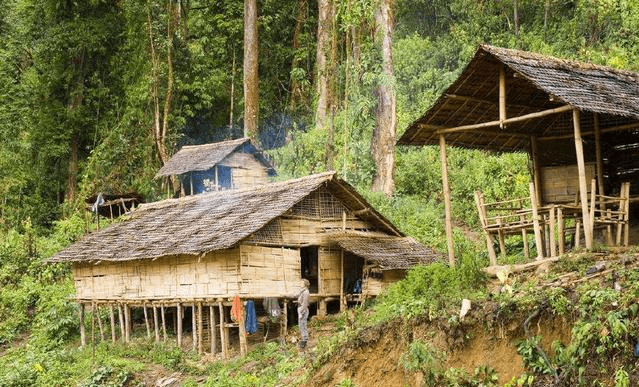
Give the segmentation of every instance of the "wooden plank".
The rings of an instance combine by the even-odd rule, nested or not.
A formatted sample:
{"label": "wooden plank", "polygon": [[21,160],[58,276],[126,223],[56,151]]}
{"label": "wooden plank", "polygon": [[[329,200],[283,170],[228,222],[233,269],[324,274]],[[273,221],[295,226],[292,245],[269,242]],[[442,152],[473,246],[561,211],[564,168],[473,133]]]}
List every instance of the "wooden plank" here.
{"label": "wooden plank", "polygon": [[453,268],[456,264],[452,227],[451,203],[449,183],[448,178],[448,174],[446,150],[446,143],[444,135],[440,134],[439,138],[440,150],[440,160],[441,164],[443,188],[445,207],[445,225],[447,240],[447,244],[449,261],[449,265]]}

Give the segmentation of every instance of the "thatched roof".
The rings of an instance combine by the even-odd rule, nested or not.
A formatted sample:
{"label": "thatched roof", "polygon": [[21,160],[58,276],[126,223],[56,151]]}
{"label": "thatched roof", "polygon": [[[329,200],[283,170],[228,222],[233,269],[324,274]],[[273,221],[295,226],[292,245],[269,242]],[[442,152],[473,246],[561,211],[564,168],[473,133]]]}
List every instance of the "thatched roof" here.
{"label": "thatched roof", "polygon": [[346,182],[336,177],[334,171],[297,179],[230,191],[222,191],[190,196],[142,205],[133,212],[130,219],[90,234],[52,257],[50,262],[71,261],[122,261],[180,255],[198,255],[208,252],[232,247],[290,209],[314,191],[324,187],[347,207],[381,231],[390,235],[403,236],[401,232],[373,208]]}
{"label": "thatched roof", "polygon": [[[625,125],[635,123],[639,120],[639,74],[591,64],[562,59],[521,51],[481,45],[473,58],[458,78],[423,116],[416,120],[400,138],[398,144],[423,145],[438,145],[441,129],[454,128],[499,120],[499,69],[505,67],[507,118],[516,117],[566,106],[582,110],[581,123],[583,133],[593,132],[593,112],[598,114],[602,132],[629,129]],[[504,129],[494,125],[478,129],[450,132],[445,134],[447,145],[496,151],[528,151],[530,144],[530,136],[543,140],[573,134],[572,112],[567,110],[560,113],[508,124]],[[566,147],[557,143],[557,152]]]}
{"label": "thatched roof", "polygon": [[164,176],[178,175],[192,171],[204,171],[209,169],[221,162],[229,155],[244,146],[269,170],[274,172],[274,166],[260,148],[256,146],[250,138],[239,138],[241,139],[231,140],[201,145],[185,146],[172,156],[166,164],[156,173],[156,178]]}
{"label": "thatched roof", "polygon": [[407,269],[419,264],[425,264],[432,263],[439,260],[443,260],[444,256],[421,244],[410,237],[384,236],[360,233],[350,233],[349,232],[332,234],[330,239],[343,249],[351,253],[366,259],[378,265],[382,270],[403,269]]}

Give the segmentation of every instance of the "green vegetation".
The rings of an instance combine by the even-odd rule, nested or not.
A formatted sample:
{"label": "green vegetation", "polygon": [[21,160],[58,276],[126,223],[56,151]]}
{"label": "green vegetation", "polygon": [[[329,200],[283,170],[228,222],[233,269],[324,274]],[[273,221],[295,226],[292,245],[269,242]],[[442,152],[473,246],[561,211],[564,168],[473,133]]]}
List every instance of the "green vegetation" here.
{"label": "green vegetation", "polygon": [[[489,292],[481,269],[488,261],[482,239],[475,236],[479,226],[472,193],[481,188],[488,202],[527,195],[528,176],[526,155],[496,155],[453,149],[449,150],[449,171],[453,197],[454,236],[460,265],[452,269],[443,263],[412,269],[405,280],[394,285],[377,302],[336,317],[335,334],[321,338],[311,362],[289,347],[267,343],[240,360],[200,364],[196,356],[167,345],[158,347],[139,337],[129,346],[104,344],[78,350],[79,330],[69,266],[45,264],[48,257],[95,227],[94,220],[84,209],[84,199],[99,192],[119,193],[138,192],[151,202],[165,196],[167,181],[152,179],[161,162],[153,127],[166,123],[167,131],[161,142],[171,152],[184,144],[239,136],[242,106],[242,2],[235,0],[211,2],[110,1],[0,0],[0,197],[0,386],[131,386],[140,384],[140,374],[158,369],[188,374],[182,385],[226,386],[298,384],[346,345],[362,344],[361,332],[372,327],[424,320],[466,333],[457,315],[463,297],[489,306],[478,317],[489,330],[514,318],[525,320],[534,313],[565,319],[572,327],[572,341],[543,349],[541,336],[528,335],[516,345],[528,371],[506,385],[529,386],[558,381],[564,385],[635,385],[639,374],[632,352],[639,327],[639,271],[619,264],[614,272],[624,291],[611,290],[612,277],[567,289],[539,284],[570,271],[582,276],[597,258],[589,254],[566,254],[544,278],[508,277],[509,292]],[[398,148],[396,156],[396,193],[390,198],[368,191],[375,169],[370,153],[377,85],[386,81],[396,85],[399,134],[422,114],[457,76],[480,42],[522,49],[639,71],[638,0],[478,0],[404,0],[396,2],[396,30],[393,40],[394,80],[383,79],[379,49],[375,44],[372,18],[375,1],[339,2],[335,21],[340,36],[350,37],[337,43],[335,70],[334,168],[403,232],[440,251],[445,251],[439,151],[433,148]],[[265,0],[260,2],[260,140],[277,162],[280,178],[295,177],[328,169],[327,134],[313,124],[315,31],[318,11],[313,3]],[[495,385],[495,372],[483,366],[471,372],[433,367],[440,355],[428,342],[411,340],[399,366],[409,372],[423,372],[429,385]],[[343,378],[339,385],[354,385],[353,379]],[[516,263],[522,256],[516,253],[506,259]],[[300,93],[292,94],[294,80]]]}

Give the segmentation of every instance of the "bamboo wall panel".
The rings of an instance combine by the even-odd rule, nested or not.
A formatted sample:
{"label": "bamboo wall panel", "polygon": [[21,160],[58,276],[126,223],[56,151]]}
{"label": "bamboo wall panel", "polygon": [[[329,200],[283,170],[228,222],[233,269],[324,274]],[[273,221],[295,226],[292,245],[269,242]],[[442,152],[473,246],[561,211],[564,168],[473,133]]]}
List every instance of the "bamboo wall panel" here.
{"label": "bamboo wall panel", "polygon": [[339,294],[341,286],[341,250],[321,247],[318,253],[319,266],[320,274],[319,273],[320,281],[319,288],[321,294]]}
{"label": "bamboo wall panel", "polygon": [[243,188],[268,183],[269,179],[268,172],[264,165],[257,160],[252,154],[237,152],[235,152],[226,157],[219,165],[231,167],[232,179],[234,189]]}
{"label": "bamboo wall panel", "polygon": [[274,296],[279,295],[290,295],[298,292],[301,279],[299,250],[279,247],[270,247],[246,245],[241,245],[241,278],[242,288],[239,294],[261,294]]}
{"label": "bamboo wall panel", "polygon": [[[541,199],[544,204],[549,203],[567,203],[576,201],[579,190],[579,183],[577,165],[545,167],[541,167],[541,178],[542,182]],[[589,182],[595,177],[595,167],[594,163],[586,163],[586,181]],[[590,190],[590,183],[588,187]]]}
{"label": "bamboo wall panel", "polygon": [[363,278],[362,289],[362,294],[368,297],[372,296],[376,296],[380,294],[387,286],[404,278],[405,276],[405,270],[387,270],[382,272],[383,273],[382,278],[369,277]]}

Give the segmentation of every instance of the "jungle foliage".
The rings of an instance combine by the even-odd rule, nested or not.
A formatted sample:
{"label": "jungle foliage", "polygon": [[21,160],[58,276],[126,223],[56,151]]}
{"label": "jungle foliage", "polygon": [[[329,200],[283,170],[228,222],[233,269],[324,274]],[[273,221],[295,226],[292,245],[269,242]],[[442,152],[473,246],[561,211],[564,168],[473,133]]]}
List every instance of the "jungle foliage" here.
{"label": "jungle foliage", "polygon": [[[67,300],[74,292],[68,266],[44,264],[44,259],[94,228],[95,219],[84,211],[85,199],[97,193],[140,193],[149,202],[165,196],[168,182],[152,178],[160,165],[161,146],[171,154],[181,146],[242,136],[242,64],[243,2],[236,0],[148,0],[140,1],[0,0],[0,288],[0,386],[122,385],[147,362],[173,369],[189,369],[188,360],[167,347],[160,357],[148,359],[148,347],[97,347],[95,353],[77,349],[78,331],[75,306]],[[639,71],[639,0],[395,0],[394,74],[391,80],[383,75],[373,18],[376,2],[371,0],[337,1],[334,68],[336,105],[331,165],[402,231],[439,250],[445,251],[439,153],[435,148],[398,148],[396,155],[396,193],[390,198],[368,191],[376,170],[369,151],[377,101],[375,90],[380,83],[395,85],[399,134],[424,112],[463,69],[479,43],[522,49]],[[327,170],[327,133],[314,126],[317,1],[259,0],[260,142],[276,160],[280,179]],[[442,264],[416,269],[379,301],[376,321],[427,314],[431,319],[451,313],[445,308],[474,293],[481,298],[484,280],[477,270],[487,262],[486,252],[467,232],[478,229],[472,193],[480,187],[489,202],[527,194],[528,173],[526,155],[491,155],[480,152],[450,149],[449,163],[456,245],[460,247],[460,267],[449,268]],[[550,367],[562,368],[566,379],[586,386],[588,375],[611,373],[619,386],[635,373],[619,343],[631,341],[638,320],[631,301],[595,288],[580,293],[579,305],[597,304],[577,320],[574,345],[557,350]],[[294,371],[283,366],[270,373],[240,375],[243,384],[267,384]],[[532,373],[548,375],[548,364],[535,355],[533,342],[520,344]],[[284,361],[292,367],[298,363],[272,347],[262,349],[265,365]],[[205,385],[231,385],[227,368],[212,368]],[[612,356],[621,366],[615,370],[598,370],[595,361],[600,356]],[[417,343],[405,359],[408,368],[425,353]],[[623,313],[606,308],[612,301],[629,308]],[[569,303],[558,303],[574,315]]]}

